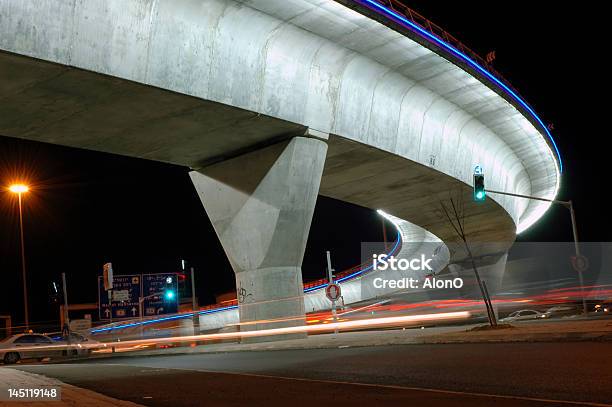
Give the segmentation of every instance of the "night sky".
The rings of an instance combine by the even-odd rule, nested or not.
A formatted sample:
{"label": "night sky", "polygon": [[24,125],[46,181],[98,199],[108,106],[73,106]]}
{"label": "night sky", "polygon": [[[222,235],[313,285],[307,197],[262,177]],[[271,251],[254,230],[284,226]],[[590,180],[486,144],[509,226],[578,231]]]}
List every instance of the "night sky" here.
{"label": "night sky", "polygon": [[[96,276],[101,274],[102,264],[112,260],[116,274],[172,272],[179,270],[180,258],[196,268],[197,289],[201,304],[214,303],[214,295],[234,289],[233,273],[187,174],[188,168],[0,137],[0,186],[19,178],[28,180],[34,190],[25,197],[24,208],[27,266],[29,280],[31,320],[39,321],[57,319],[57,308],[48,303],[47,286],[51,280],[59,281],[60,272],[67,272],[70,302],[95,302],[97,298]],[[575,203],[581,241],[611,241],[609,217],[603,203],[608,182],[603,145],[608,133],[602,133],[594,95],[602,85],[597,73],[601,54],[595,41],[597,24],[570,7],[550,8],[535,2],[512,2],[512,9],[490,8],[491,2],[439,2],[406,0],[409,5],[441,26],[482,55],[495,49],[497,58],[494,65],[521,93],[547,123],[552,123],[565,166],[559,199],[572,199]],[[325,250],[332,250],[335,269],[341,270],[359,263],[361,242],[382,240],[380,218],[372,211],[319,196],[303,266],[304,282],[325,276]],[[0,312],[22,321],[21,274],[20,270],[17,200],[12,194],[0,191],[0,271],[2,278]],[[518,241],[570,241],[572,237],[568,211],[557,206],[521,237]]]}

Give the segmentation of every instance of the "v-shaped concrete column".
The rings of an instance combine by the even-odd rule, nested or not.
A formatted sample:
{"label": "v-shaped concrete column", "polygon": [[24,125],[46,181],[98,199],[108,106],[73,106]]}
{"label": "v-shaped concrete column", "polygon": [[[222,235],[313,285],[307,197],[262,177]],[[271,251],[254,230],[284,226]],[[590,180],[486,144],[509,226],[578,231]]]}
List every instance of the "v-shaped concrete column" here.
{"label": "v-shaped concrete column", "polygon": [[[235,273],[242,331],[292,326],[304,324],[304,308],[301,266],[318,192],[328,145],[322,140],[304,137],[296,137],[290,140],[216,164],[189,174]],[[258,321],[252,325],[243,323]]]}

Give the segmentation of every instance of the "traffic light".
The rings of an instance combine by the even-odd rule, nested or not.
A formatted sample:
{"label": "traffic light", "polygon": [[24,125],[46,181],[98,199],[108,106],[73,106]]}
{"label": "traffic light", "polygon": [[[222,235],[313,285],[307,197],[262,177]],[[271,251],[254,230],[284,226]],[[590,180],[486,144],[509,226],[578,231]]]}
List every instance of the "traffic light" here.
{"label": "traffic light", "polygon": [[164,298],[168,301],[170,301],[174,299],[175,295],[174,291],[170,289],[167,289],[164,294]]}
{"label": "traffic light", "polygon": [[484,179],[484,174],[480,174],[474,173],[474,181],[473,200],[476,202],[484,202],[486,198],[485,184]]}
{"label": "traffic light", "polygon": [[170,302],[175,301],[177,294],[176,290],[176,286],[174,283],[174,277],[170,276],[167,276],[165,282],[165,287],[163,292],[163,296],[165,301]]}

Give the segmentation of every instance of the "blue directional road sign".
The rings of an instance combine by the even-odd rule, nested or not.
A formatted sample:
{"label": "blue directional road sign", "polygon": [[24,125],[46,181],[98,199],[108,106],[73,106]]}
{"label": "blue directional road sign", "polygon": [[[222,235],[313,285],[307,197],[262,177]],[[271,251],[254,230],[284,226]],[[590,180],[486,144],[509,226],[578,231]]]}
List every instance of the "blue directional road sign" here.
{"label": "blue directional road sign", "polygon": [[[145,316],[169,314],[178,312],[179,297],[178,294],[178,278],[177,273],[167,273],[163,274],[145,274],[142,276],[143,292],[143,297],[154,296],[144,300],[143,307],[143,315]],[[173,294],[169,295],[164,295],[171,291]]]}
{"label": "blue directional road sign", "polygon": [[113,275],[112,306],[109,305],[108,293],[104,288],[104,282],[101,276],[98,279],[99,305],[99,318],[102,320],[109,320],[112,312],[112,319],[130,318],[134,318],[139,316],[138,304],[141,293],[141,275]]}

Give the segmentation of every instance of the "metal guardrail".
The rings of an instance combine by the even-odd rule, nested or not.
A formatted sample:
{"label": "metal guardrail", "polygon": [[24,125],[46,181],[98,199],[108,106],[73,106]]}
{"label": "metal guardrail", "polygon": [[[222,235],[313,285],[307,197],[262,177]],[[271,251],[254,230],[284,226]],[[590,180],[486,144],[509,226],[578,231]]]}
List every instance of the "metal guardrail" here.
{"label": "metal guardrail", "polygon": [[439,26],[409,7],[400,0],[371,0],[394,11],[434,36],[450,45],[480,65],[514,91],[519,96],[524,99],[516,88],[511,85],[509,81],[505,78],[489,63],[477,53]]}

